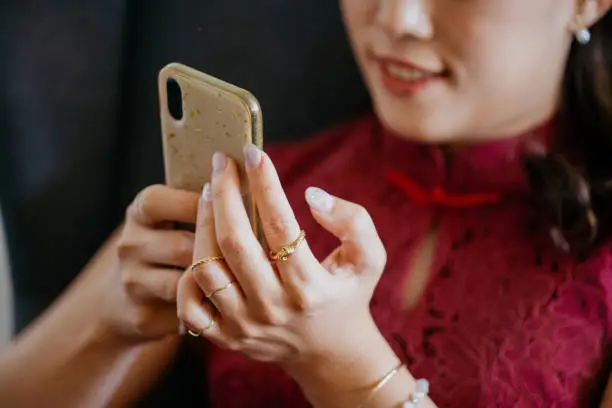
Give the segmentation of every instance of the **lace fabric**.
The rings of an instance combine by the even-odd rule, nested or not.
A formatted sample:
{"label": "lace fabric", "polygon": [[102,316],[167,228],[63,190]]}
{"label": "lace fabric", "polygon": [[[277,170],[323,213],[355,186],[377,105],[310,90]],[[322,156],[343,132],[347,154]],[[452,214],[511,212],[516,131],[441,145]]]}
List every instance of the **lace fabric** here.
{"label": "lace fabric", "polygon": [[[499,408],[578,407],[584,392],[602,371],[604,349],[609,343],[612,324],[612,246],[602,246],[586,261],[579,263],[555,251],[546,232],[538,223],[525,196],[517,140],[548,137],[549,128],[545,127],[524,137],[480,147],[455,159],[451,167],[432,149],[376,134],[377,122],[369,116],[361,120],[343,125],[300,145],[275,148],[270,151],[284,182],[287,194],[316,254],[320,257],[327,255],[338,243],[312,220],[303,198],[304,189],[310,185],[319,186],[338,196],[364,205],[371,213],[388,252],[388,264],[374,295],[371,307],[374,318],[390,344],[415,376],[427,378],[431,385],[430,396],[440,408]],[[275,366],[251,361],[237,354],[211,347],[205,350],[213,407],[309,407],[298,387]],[[441,186],[450,191],[481,191],[485,188],[508,192],[511,199],[485,206],[458,208],[418,204],[407,199],[404,193],[385,181],[384,173],[390,167],[402,171],[425,186]],[[421,301],[412,309],[405,308],[405,290],[416,248],[435,221],[438,239],[431,277]]]}

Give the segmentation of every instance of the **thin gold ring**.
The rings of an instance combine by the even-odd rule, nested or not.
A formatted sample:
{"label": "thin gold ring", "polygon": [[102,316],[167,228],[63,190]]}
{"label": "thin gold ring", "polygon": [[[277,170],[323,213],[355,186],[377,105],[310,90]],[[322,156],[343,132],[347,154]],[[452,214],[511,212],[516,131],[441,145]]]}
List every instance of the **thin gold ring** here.
{"label": "thin gold ring", "polygon": [[221,256],[210,256],[201,259],[191,265],[190,268],[193,272],[197,267],[213,262],[223,261],[225,257]]}
{"label": "thin gold ring", "polygon": [[202,333],[202,331],[196,332],[195,332],[190,329],[189,330],[188,328],[187,333],[194,337],[199,337]]}
{"label": "thin gold ring", "polygon": [[214,327],[215,323],[215,319],[211,319],[208,325],[203,329],[198,332],[194,332],[193,330],[189,329],[188,328],[187,333],[194,337],[200,337],[205,331],[209,330]]}
{"label": "thin gold ring", "polygon": [[305,239],[306,235],[304,230],[301,230],[298,235],[298,236],[294,241],[289,244],[284,246],[277,252],[270,252],[270,256],[273,260],[287,261],[294,253],[300,245]]}
{"label": "thin gold ring", "polygon": [[206,298],[209,299],[220,292],[221,292],[229,288],[235,284],[236,282],[232,280],[233,281],[228,282],[226,285],[211,292],[205,295]]}

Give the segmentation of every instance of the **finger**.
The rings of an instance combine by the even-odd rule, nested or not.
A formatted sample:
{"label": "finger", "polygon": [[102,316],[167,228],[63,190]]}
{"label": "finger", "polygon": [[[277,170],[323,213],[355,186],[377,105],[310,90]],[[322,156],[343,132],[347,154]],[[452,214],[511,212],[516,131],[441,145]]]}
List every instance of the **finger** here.
{"label": "finger", "polygon": [[213,309],[207,302],[203,302],[203,294],[194,277],[192,271],[188,270],[182,276],[179,282],[177,296],[177,314],[178,318],[188,329],[207,337],[219,337],[220,333]]}
{"label": "finger", "polygon": [[310,187],[306,191],[306,199],[316,220],[320,225],[339,239],[342,243],[341,250],[342,258],[362,270],[374,269],[381,272],[386,262],[386,252],[370,216],[366,209],[356,204],[337,198],[318,188]]}
{"label": "finger", "polygon": [[182,272],[180,271],[167,268],[162,268],[150,267],[146,265],[133,266],[128,273],[124,273],[123,278],[123,285],[128,294],[134,298],[142,300],[160,300],[171,303],[176,303],[178,285]]}
{"label": "finger", "polygon": [[181,268],[185,268],[191,264],[193,255],[194,245],[194,234],[188,231],[174,230],[152,230],[147,227],[134,224],[126,225],[124,233],[118,244],[118,253],[121,258],[137,259],[146,264],[173,266]]}
{"label": "finger", "polygon": [[213,173],[212,182],[214,219],[217,238],[220,247],[232,272],[237,279],[246,296],[247,302],[256,302],[263,304],[267,301],[275,302],[281,292],[280,283],[275,272],[271,266],[252,229],[241,195],[238,169],[235,162],[222,153],[216,153],[213,158]]}
{"label": "finger", "polygon": [[171,188],[163,185],[153,185],[142,190],[135,199],[128,209],[127,214],[127,218],[140,224],[148,226],[154,226],[164,222],[173,222],[194,224],[196,220],[199,196],[195,193]]}
{"label": "finger", "polygon": [[[224,261],[213,261],[193,267],[193,275],[200,288],[213,304],[222,315],[229,316],[235,316],[244,312],[245,306],[243,295],[236,282],[236,287],[228,286],[231,282],[235,282],[235,278]],[[193,263],[208,257],[214,257],[223,255],[216,241],[211,187],[208,182],[204,187],[200,203],[196,225],[195,242],[196,242],[193,255]],[[214,293],[224,287],[225,290]]]}
{"label": "finger", "polygon": [[151,305],[144,305],[140,308],[132,308],[124,312],[124,327],[127,333],[131,333],[139,338],[146,337],[153,339],[158,339],[163,336],[176,334],[179,323],[176,314],[176,305],[167,305],[164,307],[151,307]]}
{"label": "finger", "polygon": [[[292,209],[287,199],[274,166],[268,156],[255,146],[250,145],[245,150],[245,160],[251,191],[257,205],[264,233],[269,246],[272,251],[277,251],[295,241],[300,233],[300,229]],[[292,265],[310,265],[314,259],[304,240],[291,257]],[[318,268],[305,267],[301,268],[292,268],[292,273],[310,274],[316,272]],[[282,270],[284,262],[277,266]]]}

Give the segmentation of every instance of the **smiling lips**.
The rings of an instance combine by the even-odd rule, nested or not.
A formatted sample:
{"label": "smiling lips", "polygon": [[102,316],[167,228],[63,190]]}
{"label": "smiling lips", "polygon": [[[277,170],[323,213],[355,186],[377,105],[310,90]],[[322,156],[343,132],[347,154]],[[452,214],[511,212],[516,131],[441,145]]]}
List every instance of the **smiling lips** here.
{"label": "smiling lips", "polygon": [[375,58],[381,69],[382,77],[382,81],[386,88],[393,94],[406,96],[415,94],[423,90],[429,86],[439,81],[443,80],[445,76],[443,72],[434,72],[426,70],[406,62],[388,58]]}

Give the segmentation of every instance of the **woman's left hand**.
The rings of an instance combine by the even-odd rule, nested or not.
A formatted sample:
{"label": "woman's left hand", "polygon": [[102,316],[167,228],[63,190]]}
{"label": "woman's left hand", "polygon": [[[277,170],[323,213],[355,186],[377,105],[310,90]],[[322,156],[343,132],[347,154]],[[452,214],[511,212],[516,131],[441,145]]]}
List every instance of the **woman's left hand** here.
{"label": "woman's left hand", "polygon": [[[307,240],[302,240],[286,260],[271,261],[252,230],[240,190],[239,174],[236,163],[222,153],[214,155],[212,183],[204,188],[198,214],[194,254],[194,263],[210,257],[224,257],[210,262],[202,262],[186,272],[180,280],[178,292],[178,316],[192,335],[201,335],[223,348],[239,351],[254,359],[282,364],[290,364],[315,358],[335,358],[340,353],[354,353],[355,347],[363,349],[363,333],[371,329],[377,332],[369,311],[369,302],[386,262],[386,254],[369,214],[363,207],[334,197],[319,189],[309,188],[306,192],[306,199],[317,222],[339,239],[341,245],[320,263],[308,247]],[[301,230],[286,197],[274,167],[268,156],[253,145],[245,150],[246,170],[253,198],[257,206],[266,240],[271,251],[278,251],[297,240]]]}

